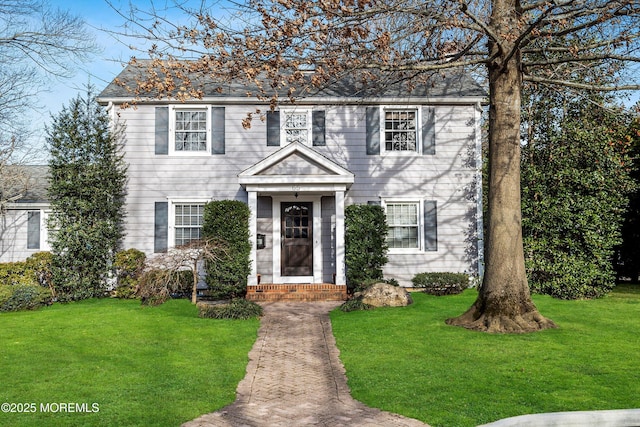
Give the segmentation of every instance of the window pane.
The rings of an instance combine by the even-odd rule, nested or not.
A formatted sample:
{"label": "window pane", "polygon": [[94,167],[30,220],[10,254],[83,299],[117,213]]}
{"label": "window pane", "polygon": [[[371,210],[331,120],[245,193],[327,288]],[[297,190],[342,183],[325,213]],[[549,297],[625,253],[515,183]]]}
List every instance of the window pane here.
{"label": "window pane", "polygon": [[177,246],[189,243],[190,241],[199,239],[201,235],[201,231],[204,206],[203,204],[180,204],[175,206],[175,245]]}
{"label": "window pane", "polygon": [[389,151],[416,151],[417,143],[416,111],[385,111],[385,149]]}
{"label": "window pane", "polygon": [[387,221],[389,228],[387,239],[388,244],[390,248],[419,248],[419,221],[418,216],[419,212],[417,203],[391,203],[386,205]]}
{"label": "window pane", "polygon": [[175,151],[206,151],[207,135],[207,116],[206,111],[189,111],[179,110],[175,112]]}

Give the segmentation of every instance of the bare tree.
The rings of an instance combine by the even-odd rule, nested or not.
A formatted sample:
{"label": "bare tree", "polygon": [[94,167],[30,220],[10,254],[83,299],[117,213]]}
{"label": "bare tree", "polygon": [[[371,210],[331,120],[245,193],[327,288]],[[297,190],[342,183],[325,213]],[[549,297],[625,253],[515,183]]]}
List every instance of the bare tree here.
{"label": "bare tree", "polygon": [[[147,268],[159,272],[151,277],[146,277],[153,282],[145,286],[153,292],[158,292],[162,293],[164,297],[168,297],[171,286],[171,282],[175,282],[181,271],[190,271],[192,276],[192,283],[191,302],[196,305],[197,299],[197,287],[199,280],[199,268],[203,262],[219,262],[222,254],[224,254],[224,245],[215,239],[199,239],[177,247],[170,249],[166,252],[156,255],[147,261]],[[145,296],[145,289],[139,295]]]}
{"label": "bare tree", "polygon": [[182,10],[194,19],[192,25],[177,24],[153,11],[133,11],[129,17],[132,29],[139,28],[138,35],[153,42],[148,72],[132,91],[137,96],[173,96],[180,99],[203,96],[202,76],[219,82],[244,81],[261,89],[255,96],[271,101],[272,108],[283,98],[296,99],[347,76],[358,78],[364,87],[373,87],[400,80],[411,86],[429,84],[442,73],[460,71],[482,73],[489,82],[489,181],[486,258],[486,270],[477,300],[467,312],[446,323],[489,332],[525,332],[555,327],[554,323],[540,314],[532,301],[525,273],[521,226],[520,159],[521,92],[524,85],[549,85],[577,90],[640,90],[638,83],[620,80],[611,85],[597,79],[576,81],[574,71],[595,64],[616,69],[639,62],[640,6],[637,0],[438,0],[431,2],[412,0],[254,0],[241,4],[222,21],[219,11],[211,9]]}
{"label": "bare tree", "polygon": [[8,202],[20,198],[26,190],[30,180],[27,168],[17,168],[13,166],[28,163],[37,154],[30,149],[31,127],[28,118],[31,112],[38,109],[38,94],[45,89],[50,78],[63,78],[71,76],[77,68],[77,63],[85,60],[97,50],[92,38],[85,29],[83,21],[67,12],[50,8],[45,0],[0,0],[0,205],[4,206]]}

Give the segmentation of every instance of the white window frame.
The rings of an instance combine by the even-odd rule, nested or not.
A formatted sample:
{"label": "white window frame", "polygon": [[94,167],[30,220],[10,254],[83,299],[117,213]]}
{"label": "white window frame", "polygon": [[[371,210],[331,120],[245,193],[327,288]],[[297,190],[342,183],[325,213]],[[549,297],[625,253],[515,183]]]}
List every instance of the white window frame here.
{"label": "white window frame", "polygon": [[[169,149],[169,155],[178,156],[206,156],[211,155],[211,125],[211,105],[195,105],[169,105],[169,135],[168,139]],[[194,111],[205,112],[206,118],[206,149],[198,151],[190,151],[176,150],[175,146],[176,140],[176,111]]]}
{"label": "white window frame", "polygon": [[[381,106],[380,119],[380,140],[381,154],[397,156],[410,156],[422,154],[422,120],[421,107],[419,106],[398,105],[398,106],[389,105],[387,106]],[[395,150],[387,150],[386,145],[386,128],[385,130],[386,116],[386,112],[414,112],[416,119],[416,150],[405,150],[401,151]]]}
{"label": "white window frame", "polygon": [[286,132],[288,128],[286,127],[287,117],[288,114],[305,114],[306,116],[307,128],[306,126],[307,134],[307,138],[304,144],[308,146],[312,146],[313,137],[312,133],[313,129],[312,120],[312,109],[308,108],[296,108],[290,109],[285,108],[280,110],[280,146],[285,146],[291,143],[287,140],[287,136]]}
{"label": "white window frame", "polygon": [[209,202],[212,199],[197,198],[195,199],[169,199],[168,226],[168,247],[172,248],[176,247],[176,226],[175,222],[176,216],[176,205],[203,205]]}
{"label": "white window frame", "polygon": [[423,203],[421,199],[413,198],[386,198],[381,201],[381,204],[385,212],[385,216],[387,216],[387,206],[391,204],[412,204],[417,206],[417,220],[418,234],[417,238],[418,246],[414,248],[393,248],[389,247],[389,254],[409,254],[422,252],[424,247],[424,222]]}

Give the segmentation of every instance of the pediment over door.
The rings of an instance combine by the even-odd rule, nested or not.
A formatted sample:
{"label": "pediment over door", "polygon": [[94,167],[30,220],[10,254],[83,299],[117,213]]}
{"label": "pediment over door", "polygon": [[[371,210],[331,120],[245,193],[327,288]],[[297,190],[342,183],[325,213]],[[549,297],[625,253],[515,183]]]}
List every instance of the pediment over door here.
{"label": "pediment over door", "polygon": [[282,148],[239,174],[239,183],[248,190],[250,186],[254,190],[259,191],[261,186],[290,184],[294,182],[303,185],[336,185],[345,189],[349,188],[354,181],[354,174],[306,145],[292,143]]}

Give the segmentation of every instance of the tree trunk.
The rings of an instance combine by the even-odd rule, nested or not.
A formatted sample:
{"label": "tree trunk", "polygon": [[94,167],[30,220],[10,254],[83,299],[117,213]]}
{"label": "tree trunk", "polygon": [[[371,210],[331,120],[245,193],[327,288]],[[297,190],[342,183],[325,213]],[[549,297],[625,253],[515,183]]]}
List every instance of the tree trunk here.
{"label": "tree trunk", "polygon": [[192,294],[191,299],[192,304],[196,304],[197,302],[197,285],[199,280],[198,269],[198,261],[196,260],[195,259],[192,270],[193,278]]}
{"label": "tree trunk", "polygon": [[[525,270],[521,220],[520,163],[520,136],[522,75],[519,52],[511,56],[513,45],[506,34],[500,43],[491,42],[489,47],[495,58],[489,65],[490,104],[489,121],[489,172],[487,244],[485,257],[486,267],[482,285],[477,299],[470,309],[459,317],[448,319],[447,324],[460,326],[470,329],[498,333],[521,333],[556,327],[554,323],[540,314],[531,299]],[[510,28],[516,28],[517,21],[515,0],[495,0],[491,25],[497,34],[503,34]]]}

